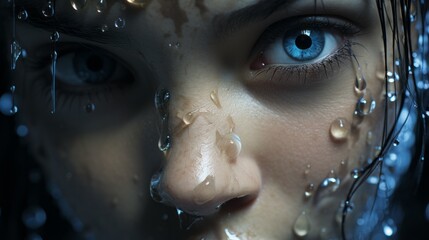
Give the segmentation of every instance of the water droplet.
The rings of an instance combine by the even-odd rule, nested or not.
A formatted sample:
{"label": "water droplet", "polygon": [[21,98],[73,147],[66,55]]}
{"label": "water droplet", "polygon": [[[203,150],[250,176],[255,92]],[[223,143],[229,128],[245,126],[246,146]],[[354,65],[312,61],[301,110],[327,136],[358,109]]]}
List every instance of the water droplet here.
{"label": "water droplet", "polygon": [[194,202],[199,205],[201,205],[213,200],[216,195],[215,180],[214,176],[210,175],[204,179],[204,181],[199,184],[195,187],[193,191],[194,195]]}
{"label": "water droplet", "polygon": [[215,89],[211,91],[210,96],[211,101],[215,104],[215,106],[219,109],[221,108],[221,104],[219,99],[218,96],[218,91],[219,90]]}
{"label": "water droplet", "polygon": [[321,191],[325,191],[327,190],[331,192],[335,192],[338,188],[340,184],[340,180],[337,176],[334,170],[331,170],[327,177],[323,180],[319,187],[319,188]]}
{"label": "water droplet", "polygon": [[107,5],[106,0],[97,0],[96,5],[96,9],[98,13],[101,13],[106,9]]}
{"label": "water droplet", "polygon": [[14,93],[16,89],[16,86],[14,85],[13,84],[10,88],[11,93]]}
{"label": "water droplet", "polygon": [[237,235],[236,233],[227,228],[224,229],[224,230],[226,237],[227,235],[227,240],[241,240]]}
{"label": "water droplet", "polygon": [[359,177],[361,173],[362,172],[358,169],[354,169],[351,171],[351,175],[353,179],[355,179],[359,178]]}
{"label": "water droplet", "polygon": [[23,20],[23,21],[28,19],[28,12],[24,9],[22,10],[18,13],[17,17],[19,20]]}
{"label": "water droplet", "polygon": [[160,138],[159,137],[158,146],[159,150],[165,153],[166,152],[170,149],[171,145],[171,141],[170,136],[168,132],[168,125],[166,120],[163,120],[162,123]]}
{"label": "water droplet", "polygon": [[313,194],[314,190],[314,184],[310,183],[311,184],[308,184],[305,190],[304,195],[306,198],[310,198]]}
{"label": "water droplet", "polygon": [[51,41],[53,42],[57,42],[59,40],[60,36],[59,32],[57,31],[56,31],[52,33],[50,37]]}
{"label": "water droplet", "polygon": [[295,222],[293,228],[294,233],[299,237],[303,237],[307,236],[310,230],[310,223],[308,218],[305,212],[303,211],[298,217]]}
{"label": "water droplet", "polygon": [[396,139],[393,141],[393,146],[398,146],[400,142],[398,141],[400,140]]}
{"label": "water droplet", "polygon": [[354,89],[356,93],[356,94],[361,95],[365,90],[367,86],[366,80],[365,80],[363,76],[359,73],[357,77],[356,77]]}
{"label": "water droplet", "polygon": [[72,6],[74,10],[78,11],[84,8],[87,2],[87,0],[70,0],[71,6]]}
{"label": "water droplet", "polygon": [[158,91],[155,96],[155,105],[161,117],[162,118],[166,118],[168,115],[168,103],[170,99],[170,93],[169,91],[165,89],[162,89]]}
{"label": "water droplet", "polygon": [[23,212],[22,219],[26,227],[34,230],[40,227],[45,224],[46,220],[46,214],[44,210],[40,207],[35,206],[29,208]]}
{"label": "water droplet", "polygon": [[227,155],[225,156],[228,156],[230,162],[235,162],[242,149],[242,145],[240,137],[235,133],[232,132],[227,134],[223,137],[217,130],[216,132],[216,142],[221,151]]}
{"label": "water droplet", "polygon": [[19,125],[16,130],[17,135],[20,137],[24,137],[28,135],[28,130],[27,126],[23,125]]}
{"label": "water droplet", "polygon": [[117,18],[114,24],[115,27],[119,29],[121,29],[125,27],[126,23],[125,19],[121,18]]}
{"label": "water droplet", "polygon": [[150,1],[146,0],[126,0],[128,3],[134,6],[138,7],[142,7],[146,6],[146,4]]}
{"label": "water droplet", "polygon": [[346,139],[349,134],[349,132],[351,125],[346,118],[338,118],[337,119],[333,121],[330,127],[330,132],[332,137],[336,140],[342,140]]}
{"label": "water droplet", "polygon": [[55,14],[55,8],[53,2],[49,0],[46,5],[44,9],[42,11],[43,16],[46,17],[53,17]]}
{"label": "water droplet", "polygon": [[151,177],[150,186],[150,194],[152,199],[156,202],[163,202],[163,199],[160,193],[160,187],[162,174],[162,170],[161,170],[157,172]]}
{"label": "water droplet", "polygon": [[15,106],[11,106],[13,107],[11,108],[9,113],[12,115],[16,114],[18,112],[18,108],[15,104]]}
{"label": "water droplet", "polygon": [[103,24],[100,28],[101,32],[103,32],[103,33],[108,31],[109,29],[109,27],[105,24]]}
{"label": "water droplet", "polygon": [[182,120],[185,125],[189,125],[193,123],[196,118],[196,114],[193,112],[189,112],[187,113],[183,116]]}
{"label": "water droplet", "polygon": [[11,70],[15,70],[16,68],[16,64],[18,60],[21,55],[22,51],[22,49],[17,41],[13,41],[11,44]]}
{"label": "water droplet", "polygon": [[193,224],[201,220],[203,220],[203,217],[191,215],[186,213],[179,209],[176,209],[178,215],[180,226],[183,229],[189,230],[191,228]]}
{"label": "water droplet", "polygon": [[391,219],[388,219],[382,224],[383,228],[383,232],[387,237],[391,237],[392,236],[396,233],[397,229],[395,222]]}
{"label": "water droplet", "polygon": [[85,110],[87,113],[91,113],[91,112],[95,111],[96,107],[97,106],[93,103],[88,103],[87,105],[86,103]]}
{"label": "water droplet", "polygon": [[52,75],[51,92],[52,108],[51,112],[53,115],[56,111],[56,66],[58,54],[57,53],[54,49],[51,55],[52,64],[51,69]]}
{"label": "water droplet", "polygon": [[365,116],[371,114],[374,110],[376,106],[376,103],[372,96],[372,94],[367,90],[359,99],[356,105],[355,113],[359,116]]}

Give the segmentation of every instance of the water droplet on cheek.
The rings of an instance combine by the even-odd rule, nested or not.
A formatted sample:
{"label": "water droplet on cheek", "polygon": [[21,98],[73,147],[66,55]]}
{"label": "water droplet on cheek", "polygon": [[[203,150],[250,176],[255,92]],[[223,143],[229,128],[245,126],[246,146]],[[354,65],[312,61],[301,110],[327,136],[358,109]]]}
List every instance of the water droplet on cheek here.
{"label": "water droplet on cheek", "polygon": [[367,86],[367,85],[366,81],[361,72],[360,68],[359,67],[358,73],[356,77],[355,83],[355,87],[354,89],[356,93],[356,94],[361,95],[365,90]]}
{"label": "water droplet on cheek", "polygon": [[355,113],[359,116],[365,116],[371,114],[374,110],[376,106],[376,103],[372,96],[372,95],[367,89],[364,94],[359,98],[357,103],[356,106]]}
{"label": "water droplet on cheek", "polygon": [[293,230],[296,236],[301,237],[303,237],[307,236],[310,230],[310,223],[308,218],[305,212],[302,212],[298,217],[295,222],[293,228]]}
{"label": "water droplet on cheek", "polygon": [[330,133],[332,137],[336,140],[343,140],[347,138],[348,137],[351,125],[346,118],[336,118],[338,119],[334,120],[330,127]]}
{"label": "water droplet on cheek", "polygon": [[215,179],[214,176],[210,175],[206,177],[204,181],[199,184],[193,191],[194,195],[194,202],[199,205],[201,205],[213,200],[216,195]]}

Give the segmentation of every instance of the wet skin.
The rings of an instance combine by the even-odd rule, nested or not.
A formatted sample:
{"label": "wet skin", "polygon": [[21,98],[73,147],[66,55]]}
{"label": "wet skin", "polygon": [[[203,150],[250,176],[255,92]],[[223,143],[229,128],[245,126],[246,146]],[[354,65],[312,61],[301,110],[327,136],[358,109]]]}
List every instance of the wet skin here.
{"label": "wet skin", "polygon": [[[316,238],[327,216],[319,212],[322,207],[333,215],[346,193],[348,172],[360,165],[362,154],[367,152],[366,139],[368,130],[375,133],[375,144],[380,137],[382,82],[376,76],[376,71],[383,68],[381,56],[382,43],[376,7],[368,1],[344,1],[326,0],[314,7],[314,0],[286,2],[270,14],[259,17],[254,13],[247,17],[233,18],[250,9],[260,12],[275,1],[183,1],[153,0],[143,8],[133,8],[130,4],[125,11],[120,3],[113,4],[99,14],[92,3],[76,13],[67,1],[58,1],[56,14],[59,21],[66,16],[77,23],[76,33],[66,33],[59,27],[57,74],[58,89],[56,114],[50,114],[50,52],[53,46],[48,37],[54,30],[42,25],[38,28],[22,22],[18,24],[17,38],[28,53],[28,58],[18,63],[17,91],[21,104],[20,121],[28,125],[30,132],[27,141],[46,173],[59,187],[77,215],[99,239],[139,239],[160,233],[153,231],[154,225],[161,224],[176,231],[177,223],[170,221],[164,223],[161,216],[168,210],[150,200],[149,193],[150,176],[162,165],[163,169],[159,190],[166,203],[193,214],[206,217],[194,229],[186,233],[188,238],[225,239],[235,236],[241,239],[292,239],[294,221],[304,210],[311,213],[311,237]],[[312,29],[311,25],[303,27],[297,23],[308,16],[326,16],[316,21],[331,20],[358,30],[352,33],[324,25],[323,31],[330,33],[329,41],[332,51],[313,59],[299,62],[285,57],[284,49],[277,45],[289,29]],[[331,124],[338,118],[355,121],[354,113],[358,96],[354,90],[357,66],[350,56],[341,51],[349,42],[367,80],[367,86],[378,105],[375,112],[363,118],[351,129],[346,139],[336,139],[330,133]],[[98,83],[75,83],[69,59],[93,48],[100,54],[108,56],[118,65],[109,77]],[[160,120],[153,103],[154,92],[162,87],[171,92],[168,121],[172,142],[171,149],[165,154],[157,150]],[[310,201],[304,198],[304,191],[310,182],[318,186],[332,169],[344,181],[339,190],[329,195],[323,203]],[[232,133],[239,137],[242,146],[239,152],[228,139]],[[113,23],[119,16],[127,20],[124,28],[115,28]],[[85,109],[88,103],[96,104],[95,110],[89,113]],[[194,113],[191,121],[184,124],[186,113]],[[98,29],[107,23],[110,29],[103,33]],[[267,35],[271,32],[274,41],[267,43]],[[272,66],[290,66],[273,70]],[[83,33],[77,32],[87,28],[92,31]],[[212,100],[214,91],[219,101]],[[334,228],[330,223],[323,227]]]}

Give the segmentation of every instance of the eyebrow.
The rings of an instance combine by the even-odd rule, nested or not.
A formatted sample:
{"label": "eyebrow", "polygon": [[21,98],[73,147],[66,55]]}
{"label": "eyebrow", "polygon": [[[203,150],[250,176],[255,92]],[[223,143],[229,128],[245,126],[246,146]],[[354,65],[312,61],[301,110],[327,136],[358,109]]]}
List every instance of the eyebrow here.
{"label": "eyebrow", "polygon": [[284,8],[292,2],[297,0],[261,0],[255,4],[239,9],[228,14],[219,14],[213,19],[213,23],[216,35],[221,38],[225,37],[230,34],[242,28],[255,22],[263,20],[267,18],[276,12]]}
{"label": "eyebrow", "polygon": [[[88,25],[81,22],[75,21],[76,16],[68,11],[61,12],[61,14],[57,14],[50,18],[47,18],[41,15],[40,1],[32,0],[22,0],[17,2],[17,9],[25,9],[29,14],[27,23],[35,27],[49,31],[56,31],[81,38],[86,40],[103,44],[110,44],[114,43],[120,45],[125,45],[129,44],[129,39],[124,37],[118,32],[111,29],[105,32],[101,32],[101,26]],[[230,13],[219,14],[214,17],[213,22],[215,34],[220,37],[224,37],[252,23],[265,19],[274,13],[284,8],[287,4],[298,0],[261,0],[254,4],[234,11]]]}

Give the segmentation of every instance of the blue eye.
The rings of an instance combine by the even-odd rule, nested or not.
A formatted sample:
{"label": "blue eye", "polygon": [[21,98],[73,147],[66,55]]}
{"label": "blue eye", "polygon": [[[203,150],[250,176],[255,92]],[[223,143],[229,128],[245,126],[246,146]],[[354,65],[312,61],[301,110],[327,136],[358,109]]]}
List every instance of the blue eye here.
{"label": "blue eye", "polygon": [[286,53],[289,57],[298,61],[305,61],[313,59],[319,56],[322,52],[325,46],[325,36],[322,31],[316,30],[305,30],[295,31],[297,30],[290,32],[286,33],[283,40],[283,46]]}

